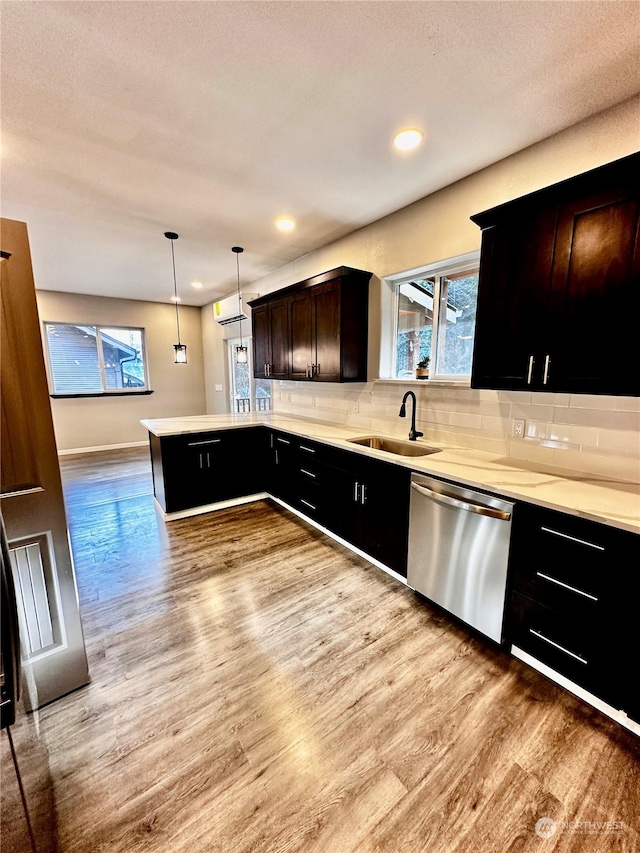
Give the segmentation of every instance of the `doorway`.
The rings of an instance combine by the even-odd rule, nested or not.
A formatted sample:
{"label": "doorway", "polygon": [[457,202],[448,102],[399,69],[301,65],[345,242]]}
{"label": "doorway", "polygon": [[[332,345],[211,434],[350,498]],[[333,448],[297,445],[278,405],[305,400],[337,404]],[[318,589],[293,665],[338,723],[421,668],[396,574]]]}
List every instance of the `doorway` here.
{"label": "doorway", "polygon": [[238,363],[236,359],[236,347],[240,345],[240,338],[227,340],[230,375],[231,403],[231,413],[267,412],[271,410],[271,384],[269,380],[254,378],[253,363],[253,352],[251,339],[243,338],[242,344],[247,346],[247,363]]}

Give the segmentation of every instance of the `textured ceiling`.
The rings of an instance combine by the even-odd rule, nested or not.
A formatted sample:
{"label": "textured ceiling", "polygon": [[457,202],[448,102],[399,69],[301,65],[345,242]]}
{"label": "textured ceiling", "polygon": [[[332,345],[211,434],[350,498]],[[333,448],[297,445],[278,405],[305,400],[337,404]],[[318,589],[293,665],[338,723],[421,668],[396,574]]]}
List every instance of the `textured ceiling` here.
{"label": "textured ceiling", "polygon": [[[177,230],[176,263],[183,302],[203,305],[235,288],[234,244],[246,247],[240,264],[243,284],[479,169],[629,97],[640,91],[640,3],[630,2],[310,2],[15,2],[2,2],[2,216],[27,221],[38,288],[164,301],[172,294],[170,250],[162,232]],[[416,125],[426,130],[425,143],[419,151],[401,156],[390,147],[394,131]],[[287,235],[276,231],[273,222],[282,213],[294,217],[298,227]],[[196,278],[205,285],[198,293],[188,286]]]}

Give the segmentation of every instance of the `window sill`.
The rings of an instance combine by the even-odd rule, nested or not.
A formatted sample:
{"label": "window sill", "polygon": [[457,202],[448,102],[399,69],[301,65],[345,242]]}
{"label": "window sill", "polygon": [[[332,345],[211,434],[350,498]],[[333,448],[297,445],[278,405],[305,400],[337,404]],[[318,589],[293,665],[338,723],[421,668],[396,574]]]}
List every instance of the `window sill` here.
{"label": "window sill", "polygon": [[470,379],[455,380],[437,379],[396,379],[378,378],[373,380],[374,384],[410,385],[418,385],[426,387],[443,387],[470,388]]}
{"label": "window sill", "polygon": [[117,397],[140,396],[153,394],[153,390],[144,390],[142,391],[118,391],[102,392],[80,393],[53,393],[49,395],[53,399],[97,397],[101,397],[105,398],[110,397]]}

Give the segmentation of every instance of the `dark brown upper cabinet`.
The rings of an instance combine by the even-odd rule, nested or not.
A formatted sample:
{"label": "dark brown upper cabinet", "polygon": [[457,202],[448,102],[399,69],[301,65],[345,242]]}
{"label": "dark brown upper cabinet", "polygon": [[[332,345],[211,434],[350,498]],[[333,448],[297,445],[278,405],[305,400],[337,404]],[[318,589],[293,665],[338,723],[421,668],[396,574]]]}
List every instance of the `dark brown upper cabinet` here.
{"label": "dark brown upper cabinet", "polygon": [[471,217],[482,229],[478,308],[471,386],[477,388],[639,396],[637,326],[640,304],[640,154],[635,154]]}
{"label": "dark brown upper cabinet", "polygon": [[254,377],[261,378],[287,379],[289,371],[289,358],[288,341],[289,337],[288,306],[286,299],[275,299],[258,307],[254,307],[252,313],[254,365]]}
{"label": "dark brown upper cabinet", "polygon": [[346,267],[340,267],[252,301],[252,329],[254,353],[254,374],[256,378],[272,378],[332,382],[367,381],[368,313],[368,290],[371,273]]}

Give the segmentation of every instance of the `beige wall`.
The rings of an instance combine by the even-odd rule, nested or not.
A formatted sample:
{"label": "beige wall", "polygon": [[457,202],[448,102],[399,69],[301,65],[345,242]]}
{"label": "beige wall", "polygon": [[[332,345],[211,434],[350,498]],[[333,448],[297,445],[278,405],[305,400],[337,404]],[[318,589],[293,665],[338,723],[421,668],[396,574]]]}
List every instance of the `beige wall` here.
{"label": "beige wall", "polygon": [[[370,308],[369,382],[365,385],[324,385],[301,382],[272,382],[274,411],[348,423],[358,427],[400,434],[405,431],[405,422],[398,419],[397,411],[402,392],[411,385],[373,383],[379,375],[381,328],[385,313],[383,277],[480,249],[480,230],[470,219],[470,215],[640,150],[640,97],[635,97],[437,192],[322,249],[316,250],[250,285],[250,289],[264,294],[342,264],[371,271]],[[536,464],[637,482],[640,475],[640,413],[638,399],[526,393],[479,392],[466,388],[441,388],[419,386],[419,424],[433,440],[447,440]],[[511,440],[512,418],[526,418],[529,434],[525,439]]]}
{"label": "beige wall", "polygon": [[[205,376],[206,410],[208,414],[222,414],[230,411],[229,392],[229,369],[225,329],[230,327],[223,327],[214,321],[213,304],[208,304],[201,309],[201,319],[205,368]],[[249,324],[243,324],[245,335]]]}
{"label": "beige wall", "polygon": [[148,434],[140,424],[140,419],[203,414],[206,410],[202,334],[200,308],[180,307],[181,340],[188,346],[188,364],[179,366],[174,363],[172,346],[176,341],[175,306],[168,304],[44,291],[36,291],[40,321],[144,327],[145,332],[150,386],[154,393],[147,395],[51,399],[58,451],[126,444],[147,440]]}

